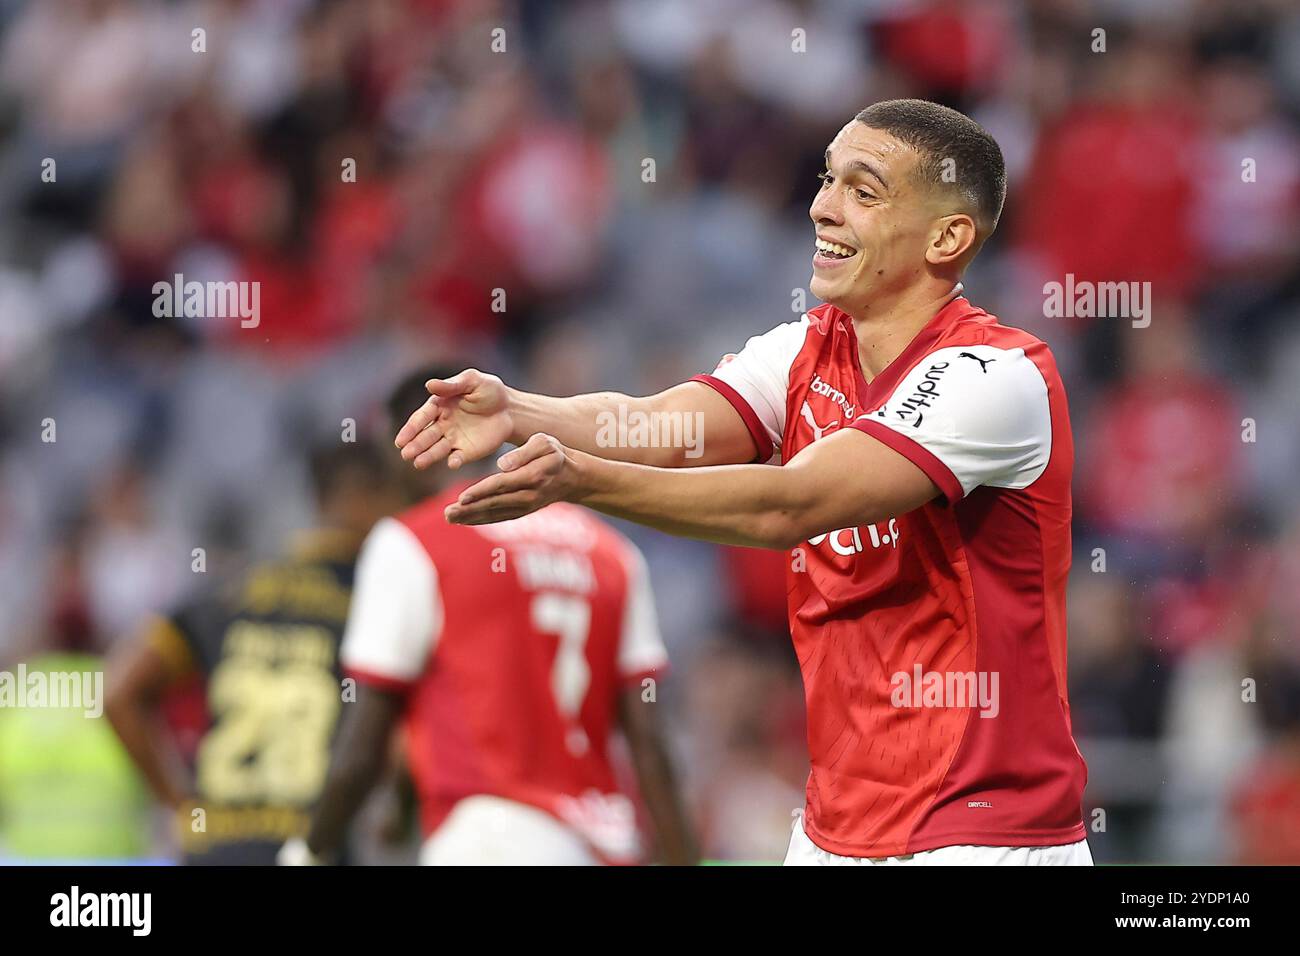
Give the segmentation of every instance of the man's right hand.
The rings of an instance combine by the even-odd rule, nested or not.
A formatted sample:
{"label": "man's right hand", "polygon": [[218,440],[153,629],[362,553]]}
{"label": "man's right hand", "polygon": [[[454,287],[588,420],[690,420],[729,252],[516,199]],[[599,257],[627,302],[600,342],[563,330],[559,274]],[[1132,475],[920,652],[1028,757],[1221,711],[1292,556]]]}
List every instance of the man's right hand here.
{"label": "man's right hand", "polygon": [[404,460],[409,461],[418,469],[425,469],[445,459],[450,468],[455,469],[493,453],[512,436],[513,424],[509,408],[509,392],[499,377],[469,368],[446,380],[432,379],[425,383],[431,398],[413,413],[397,434],[395,442]]}

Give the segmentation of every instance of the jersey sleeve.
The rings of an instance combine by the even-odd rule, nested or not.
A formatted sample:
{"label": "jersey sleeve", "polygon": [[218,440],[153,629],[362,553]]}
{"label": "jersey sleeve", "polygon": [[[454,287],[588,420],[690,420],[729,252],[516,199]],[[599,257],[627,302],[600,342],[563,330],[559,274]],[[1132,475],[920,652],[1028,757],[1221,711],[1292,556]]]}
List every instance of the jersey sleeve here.
{"label": "jersey sleeve", "polygon": [[193,671],[209,676],[221,660],[226,633],[239,606],[237,596],[238,584],[229,580],[175,609],[166,617],[155,617],[146,625],[145,638],[165,659],[174,678],[180,678]]}
{"label": "jersey sleeve", "polygon": [[634,682],[646,676],[667,669],[668,657],[660,632],[648,570],[644,557],[636,547],[629,544],[626,560],[628,584],[620,637],[617,664],[620,678],[626,682]]}
{"label": "jersey sleeve", "polygon": [[190,610],[184,607],[170,616],[152,615],[145,620],[142,633],[143,640],[161,656],[165,663],[169,676],[175,680],[197,669],[197,657],[194,639],[189,626]]}
{"label": "jersey sleeve", "polygon": [[750,338],[741,353],[724,357],[713,373],[695,376],[692,380],[702,382],[712,387],[733,405],[744,421],[757,447],[756,461],[768,461],[780,447],[785,426],[790,369],[804,342],[809,324],[809,317],[805,315],[798,321],[784,324],[764,334]]}
{"label": "jersey sleeve", "polygon": [[435,648],[442,626],[443,614],[436,569],[426,549],[405,525],[393,518],[385,518],[376,524],[364,542],[357,566],[356,577],[340,654],[344,673],[362,682],[392,690],[405,690],[419,678]]}
{"label": "jersey sleeve", "polygon": [[1005,349],[986,345],[942,347],[926,357],[905,376],[883,407],[861,414],[851,425],[881,441],[919,466],[953,503],[981,485],[1023,490],[1044,473],[1051,455],[1052,431],[1048,389],[1042,373],[1022,348]]}

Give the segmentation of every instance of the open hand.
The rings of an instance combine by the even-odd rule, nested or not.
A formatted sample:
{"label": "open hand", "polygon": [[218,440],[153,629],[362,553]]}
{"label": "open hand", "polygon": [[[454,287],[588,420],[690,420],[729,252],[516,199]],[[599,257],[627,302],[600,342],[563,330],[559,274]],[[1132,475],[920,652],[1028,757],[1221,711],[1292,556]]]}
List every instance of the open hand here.
{"label": "open hand", "polygon": [[401,451],[402,458],[421,470],[445,459],[452,470],[484,457],[499,448],[512,435],[513,423],[510,415],[508,390],[499,377],[469,368],[448,379],[431,379],[425,384],[432,397],[412,414],[396,435],[395,444]]}
{"label": "open hand", "polygon": [[444,510],[449,523],[467,525],[487,524],[517,518],[536,511],[558,500],[573,500],[582,490],[582,470],[579,456],[551,436],[539,433],[533,435],[526,443],[502,456],[498,461],[499,473],[483,479],[466,489],[456,502]]}

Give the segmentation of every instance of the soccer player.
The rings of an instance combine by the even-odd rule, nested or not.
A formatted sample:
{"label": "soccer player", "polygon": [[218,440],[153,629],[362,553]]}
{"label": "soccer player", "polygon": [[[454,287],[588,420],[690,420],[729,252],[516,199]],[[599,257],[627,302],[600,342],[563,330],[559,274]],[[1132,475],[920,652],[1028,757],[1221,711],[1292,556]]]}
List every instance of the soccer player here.
{"label": "soccer player", "polygon": [[[184,863],[195,864],[274,865],[277,851],[288,838],[306,833],[310,810],[321,792],[342,700],[338,653],[351,596],[355,563],[365,535],[374,522],[402,504],[390,469],[372,445],[361,442],[323,446],[312,455],[312,471],[322,526],[304,535],[284,558],[254,568],[232,592],[217,591],[152,622],[140,636],[119,648],[108,668],[105,712],[159,800],[175,812]],[[199,744],[192,783],[155,732],[163,693],[197,671],[203,677],[211,724]]]}
{"label": "soccer player", "polygon": [[[833,137],[810,212],[816,230],[811,291],[826,304],[754,338],[713,372],[646,399],[606,393],[559,399],[521,393],[474,369],[427,385],[432,396],[396,435],[403,456],[420,469],[445,458],[453,468],[489,453],[503,440],[522,445],[446,510],[449,522],[471,525],[517,517],[563,499],[672,533],[723,543],[790,550],[788,617],[805,685],[811,767],[802,822],[796,823],[786,860],[788,864],[909,863],[1089,864],[1080,802],[1087,771],[1072,736],[1066,688],[1065,590],[1070,563],[1072,440],[1065,393],[1051,353],[1039,339],[1000,322],[964,298],[960,277],[997,224],[1006,192],[1001,149],[980,126],[956,111],[920,100],[895,100],[868,106]],[[666,447],[645,437],[611,444],[610,415],[632,422],[671,422],[675,416],[701,415],[703,448]]]}
{"label": "soccer player", "polygon": [[[322,798],[307,840],[288,843],[280,859],[287,864],[327,861],[337,850],[346,826],[379,774],[390,735],[401,719],[406,727],[407,757],[420,801],[423,833],[420,862],[431,865],[632,863],[643,859],[634,805],[621,788],[609,750],[615,724],[623,730],[663,862],[688,865],[697,861],[696,845],[673,782],[672,768],[658,725],[655,698],[659,673],[667,664],[644,559],[632,543],[586,511],[566,504],[511,523],[476,529],[448,525],[442,514],[467,485],[461,482],[375,527],[365,542],[343,648],[344,673],[356,680],[356,702],[349,702]],[[403,381],[389,402],[394,424],[425,396],[426,373]],[[451,477],[442,470],[429,476],[441,484]]]}

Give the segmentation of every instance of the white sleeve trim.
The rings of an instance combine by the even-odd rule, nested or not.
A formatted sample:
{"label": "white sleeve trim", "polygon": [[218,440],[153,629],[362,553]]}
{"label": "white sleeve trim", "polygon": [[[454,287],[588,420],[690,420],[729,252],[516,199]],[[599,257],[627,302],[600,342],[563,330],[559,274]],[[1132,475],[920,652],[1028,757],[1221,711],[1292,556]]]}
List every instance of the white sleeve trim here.
{"label": "white sleeve trim", "polygon": [[663,668],[669,661],[659,628],[647,564],[639,550],[629,543],[626,561],[628,580],[618,654],[618,670],[621,677],[631,677]]}
{"label": "white sleeve trim", "polygon": [[883,406],[862,415],[918,443],[937,458],[954,474],[966,495],[980,485],[1021,490],[1037,481],[1046,469],[1052,452],[1052,426],[1047,384],[1040,370],[1021,348],[1003,349],[987,345],[963,345],[943,348],[928,355],[906,375]]}
{"label": "white sleeve trim", "polygon": [[805,341],[810,320],[806,313],[799,320],[781,325],[762,335],[751,337],[742,350],[731,359],[726,359],[710,374],[733,388],[750,406],[763,425],[774,449],[779,449],[784,434],[790,370]]}
{"label": "white sleeve trim", "polygon": [[351,604],[340,655],[344,668],[407,683],[419,677],[434,649],[444,621],[436,569],[426,549],[406,525],[392,518],[381,519],[366,538],[358,562]]}

